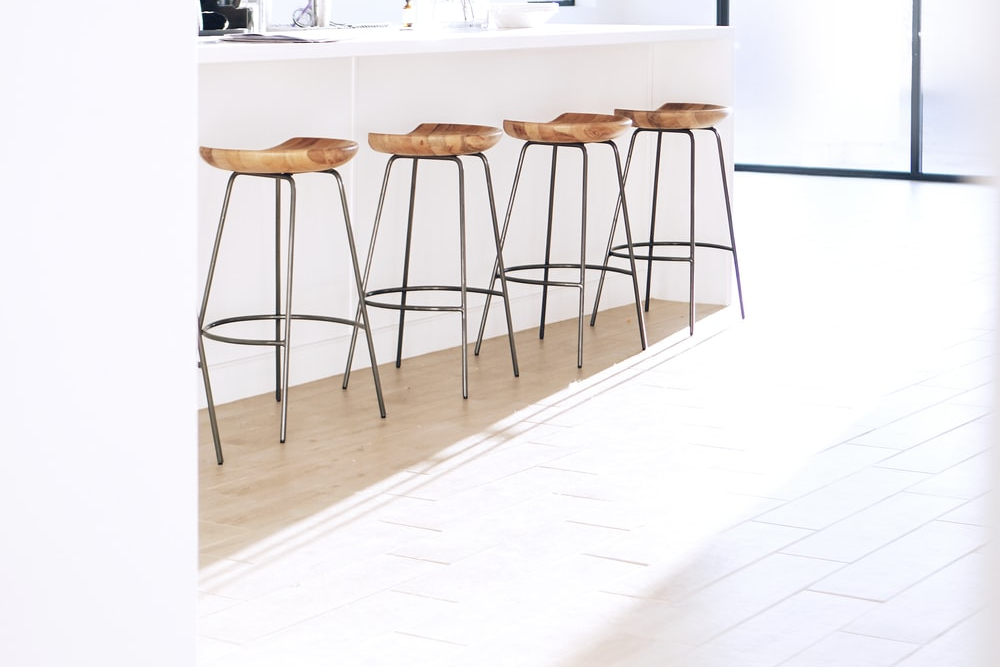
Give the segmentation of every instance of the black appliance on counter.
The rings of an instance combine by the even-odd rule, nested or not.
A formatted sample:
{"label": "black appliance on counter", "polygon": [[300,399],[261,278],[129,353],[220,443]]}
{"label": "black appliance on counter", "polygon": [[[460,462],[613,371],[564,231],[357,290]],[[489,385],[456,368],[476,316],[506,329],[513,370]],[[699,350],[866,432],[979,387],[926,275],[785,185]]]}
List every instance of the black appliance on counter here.
{"label": "black appliance on counter", "polygon": [[200,0],[201,11],[199,29],[199,36],[247,32],[252,23],[251,9],[241,6],[241,0]]}

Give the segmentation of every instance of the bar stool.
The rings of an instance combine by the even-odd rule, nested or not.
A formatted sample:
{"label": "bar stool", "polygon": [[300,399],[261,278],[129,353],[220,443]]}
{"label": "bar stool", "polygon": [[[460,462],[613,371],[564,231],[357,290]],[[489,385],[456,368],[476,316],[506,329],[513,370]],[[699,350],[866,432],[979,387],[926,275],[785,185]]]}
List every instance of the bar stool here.
{"label": "bar stool", "polygon": [[[478,125],[425,123],[406,134],[368,133],[368,144],[374,151],[390,155],[386,165],[371,238],[363,283],[366,304],[372,307],[399,311],[396,358],[396,367],[401,368],[405,318],[407,311],[442,312],[460,313],[462,355],[461,359],[463,399],[468,398],[467,299],[469,293],[501,297],[504,303],[507,329],[514,376],[519,373],[506,281],[502,280],[498,289],[470,286],[467,282],[466,237],[465,174],[462,158],[477,158],[483,166],[491,220],[496,265],[503,266],[500,234],[488,161],[483,152],[496,145],[503,134],[499,128]],[[449,285],[411,284],[411,259],[414,231],[418,168],[421,163],[437,162],[452,162],[457,168],[458,185],[459,283]],[[383,211],[393,166],[400,160],[411,162],[409,204],[401,280],[399,285],[369,289],[368,285]],[[410,295],[432,291],[437,299],[441,292],[458,293],[458,302],[416,303],[409,299]]]}
{"label": "bar stool", "polygon": [[[275,347],[276,400],[282,403],[279,440],[284,444],[286,437],[291,332],[292,320],[309,320],[351,326],[355,336],[360,327],[366,335],[380,413],[385,418],[385,409],[367,310],[364,305],[361,275],[342,178],[335,169],[352,160],[359,146],[351,140],[296,137],[268,149],[248,150],[199,147],[200,156],[211,166],[231,172],[225,192],[198,319],[198,350],[217,460],[222,465],[223,458],[204,345],[205,338],[226,343]],[[360,304],[354,319],[325,315],[296,313],[293,309],[293,277],[296,199],[296,185],[293,176],[307,173],[329,174],[334,177],[339,193],[354,281]],[[271,179],[275,186],[275,218],[274,313],[231,316],[207,322],[206,316],[234,183],[243,176]],[[221,334],[221,328],[227,325],[274,321],[273,336],[258,338]],[[281,249],[282,206],[281,199],[283,181],[289,186],[289,198],[283,306],[282,300]]]}
{"label": "bar stool", "polygon": [[[616,210],[605,258],[606,268],[611,257],[646,260],[647,266],[644,309],[649,310],[653,261],[672,262],[687,262],[689,266],[689,333],[694,334],[696,248],[707,248],[728,251],[732,257],[741,315],[745,317],[731,206],[721,139],[715,125],[729,115],[730,108],[713,104],[667,103],[654,110],[615,110],[616,114],[629,118],[636,125],[630,141],[625,170],[627,178],[637,139],[643,132],[656,134],[656,154],[654,164],[653,189],[648,240],[634,243],[629,248],[625,245],[613,245],[612,235],[618,222],[619,206]],[[689,235],[686,240],[657,240],[656,220],[663,138],[665,134],[684,134],[688,136],[690,152]],[[695,131],[709,131],[715,136],[729,230],[730,245],[698,241],[696,234],[696,205],[695,200],[696,168]],[[590,324],[595,322],[604,279],[604,273],[599,284]],[[686,248],[688,252],[675,252],[657,253],[658,248]]]}
{"label": "bar stool", "polygon": [[[534,146],[551,147],[551,164],[549,188],[549,203],[544,260],[540,263],[511,266],[504,271],[502,267],[495,267],[495,276],[501,278],[506,272],[508,281],[541,286],[542,292],[539,338],[544,339],[549,287],[572,287],[578,290],[578,319],[577,368],[583,367],[583,335],[585,283],[587,269],[624,273],[632,278],[641,346],[645,350],[647,346],[647,338],[636,273],[635,262],[631,259],[629,269],[586,263],[588,174],[588,146],[602,143],[611,148],[615,159],[618,199],[627,222],[625,226],[627,255],[631,258],[632,239],[628,223],[628,211],[625,205],[624,176],[617,146],[613,140],[631,127],[631,121],[623,116],[582,113],[565,113],[548,122],[536,122],[505,120],[503,126],[508,135],[524,142],[517,165],[502,234],[502,241],[506,239],[523,167],[528,149]],[[558,154],[561,148],[580,151],[582,158],[581,218],[579,240],[579,256],[571,262],[555,262],[552,255],[554,197]],[[558,280],[553,277],[553,270],[576,270],[576,280]],[[487,314],[485,309],[477,345],[482,341],[483,327]],[[524,277],[524,272],[534,272],[536,276],[540,270],[541,277]]]}

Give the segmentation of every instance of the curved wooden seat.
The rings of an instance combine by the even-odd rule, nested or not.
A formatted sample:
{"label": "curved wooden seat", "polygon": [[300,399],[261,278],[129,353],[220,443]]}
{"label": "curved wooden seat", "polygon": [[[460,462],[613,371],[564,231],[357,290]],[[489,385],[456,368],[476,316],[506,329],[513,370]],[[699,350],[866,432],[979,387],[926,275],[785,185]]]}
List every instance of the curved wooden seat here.
{"label": "curved wooden seat", "polygon": [[480,153],[496,145],[503,135],[499,128],[489,126],[462,124],[446,124],[424,123],[407,134],[368,133],[368,145],[377,152],[410,157],[458,156]]}
{"label": "curved wooden seat", "polygon": [[665,103],[655,110],[636,110],[616,109],[615,113],[630,119],[637,128],[644,129],[661,129],[665,130],[684,129],[699,129],[712,127],[729,115],[731,111],[729,107],[711,104],[687,103]]}
{"label": "curved wooden seat", "polygon": [[565,113],[548,122],[538,122],[507,120],[503,123],[505,132],[516,139],[549,143],[594,143],[607,141],[619,136],[633,125],[629,118],[618,115],[583,113]]}
{"label": "curved wooden seat", "polygon": [[340,139],[295,137],[271,148],[253,150],[200,147],[199,151],[202,158],[210,165],[228,171],[252,174],[291,174],[317,172],[335,168],[349,162],[358,151],[358,145],[355,141]]}

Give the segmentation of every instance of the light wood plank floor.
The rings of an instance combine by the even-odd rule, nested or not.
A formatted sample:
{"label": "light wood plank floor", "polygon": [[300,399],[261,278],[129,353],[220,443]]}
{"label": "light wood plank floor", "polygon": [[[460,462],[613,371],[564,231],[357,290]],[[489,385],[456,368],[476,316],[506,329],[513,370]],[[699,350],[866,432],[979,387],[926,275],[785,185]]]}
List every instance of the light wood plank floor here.
{"label": "light wood plank floor", "polygon": [[[279,405],[271,393],[218,407],[226,463],[221,468],[215,464],[206,411],[201,411],[201,552],[203,565],[249,546],[284,526],[290,525],[377,482],[437,456],[442,451],[567,388],[629,359],[641,351],[634,307],[624,306],[600,313],[597,327],[585,327],[585,367],[576,368],[576,321],[548,323],[544,340],[539,340],[537,328],[516,333],[520,377],[514,377],[506,336],[485,341],[479,356],[469,353],[469,399],[462,400],[459,347],[404,360],[399,370],[390,362],[379,365],[388,418],[379,419],[370,369],[353,372],[348,391],[343,390],[340,376],[291,388],[290,422],[285,445],[278,444]],[[688,312],[684,303],[656,302],[646,316],[649,340],[667,345],[687,342]],[[720,310],[719,306],[699,305],[697,320]]]}
{"label": "light wood plank floor", "polygon": [[748,318],[742,322],[732,309],[702,309],[694,338],[687,335],[683,305],[660,302],[650,309],[652,347],[642,355],[629,308],[609,312],[587,335],[584,371],[575,369],[573,324],[551,327],[542,345],[530,331],[518,335],[523,377],[513,379],[504,341],[495,339],[471,365],[470,399],[460,398],[458,350],[421,357],[383,371],[389,417],[379,421],[369,375],[357,373],[346,393],[335,378],[292,389],[288,443],[277,444],[277,408],[271,396],[249,399],[221,407],[226,465],[216,466],[203,413],[200,455],[201,574],[199,664],[213,667],[260,665],[439,665],[756,667],[821,665],[974,666],[997,664],[997,321],[997,191],[982,186],[740,174],[734,188]]}

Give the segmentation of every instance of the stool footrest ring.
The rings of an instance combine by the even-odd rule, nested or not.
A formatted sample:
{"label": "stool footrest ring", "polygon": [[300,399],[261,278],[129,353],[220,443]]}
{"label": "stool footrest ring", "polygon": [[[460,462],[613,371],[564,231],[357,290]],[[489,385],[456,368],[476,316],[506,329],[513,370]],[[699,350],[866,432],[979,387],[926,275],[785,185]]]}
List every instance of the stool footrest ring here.
{"label": "stool footrest ring", "polygon": [[[509,275],[513,272],[536,270],[570,269],[579,271],[582,266],[578,263],[551,263],[547,264],[530,264],[505,267],[505,277],[507,281],[522,284],[557,286],[568,287],[580,287],[580,282],[575,282],[539,279],[527,278]],[[624,268],[594,264],[584,264],[585,270],[612,272],[627,275],[632,275],[631,271]]]}
{"label": "stool footrest ring", "polygon": [[[450,306],[444,305],[402,304],[371,300],[369,297],[392,294],[398,294],[402,297],[409,293],[434,291],[461,292],[462,287],[451,285],[422,285],[420,286],[396,287],[366,291],[366,306],[401,311],[452,312],[462,312],[461,305]],[[465,291],[469,293],[503,297],[503,291],[479,287],[466,287]]]}
{"label": "stool footrest ring", "polygon": [[[247,315],[224,318],[207,323],[202,328],[202,335],[211,340],[226,343],[242,345],[271,346],[284,346],[284,340],[274,338],[262,339],[227,336],[217,333],[211,330],[221,326],[239,323],[272,321],[273,322],[281,322],[285,321],[285,315],[276,315],[262,314],[260,315]],[[364,326],[363,323],[345,318],[310,314],[292,314],[290,319],[324,322],[348,326],[356,329]]]}
{"label": "stool footrest ring", "polygon": [[[648,242],[636,242],[630,245],[634,249],[633,256],[635,260],[668,261],[692,261],[690,256],[670,256],[653,254],[653,248],[660,247],[682,247],[687,248],[693,245],[697,248],[707,248],[733,252],[733,247],[717,243],[705,242],[696,242],[692,244],[687,241],[658,241],[652,243]],[[627,251],[630,246],[626,244],[612,246],[609,252],[609,256],[628,260],[629,255]],[[641,254],[634,252],[638,248],[647,248],[647,254]],[[611,266],[605,270],[614,270]]]}

